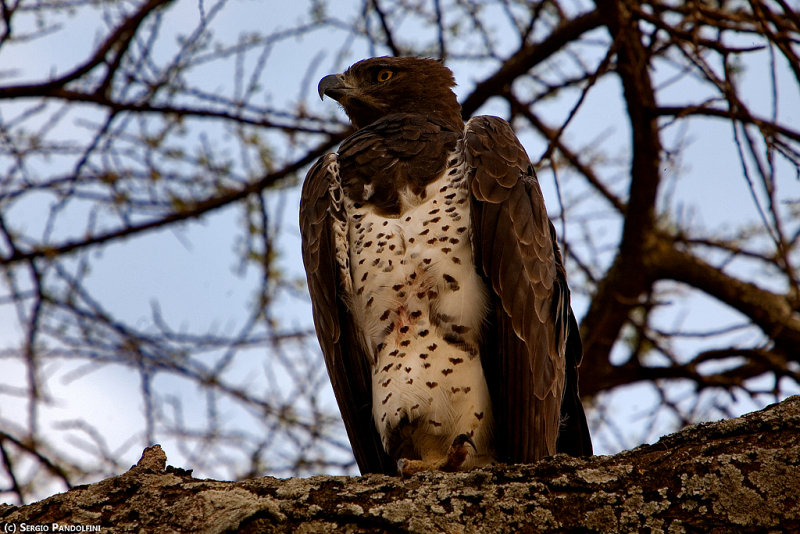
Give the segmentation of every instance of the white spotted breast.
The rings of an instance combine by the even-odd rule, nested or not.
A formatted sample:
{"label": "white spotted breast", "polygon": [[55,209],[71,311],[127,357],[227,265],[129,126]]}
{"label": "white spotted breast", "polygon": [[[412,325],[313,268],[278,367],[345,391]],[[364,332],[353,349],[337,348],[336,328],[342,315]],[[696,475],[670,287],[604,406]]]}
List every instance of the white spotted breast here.
{"label": "white spotted breast", "polygon": [[366,203],[359,204],[344,199],[349,222],[349,263],[352,288],[348,304],[362,334],[362,342],[373,364],[373,414],[387,450],[391,454],[393,432],[403,425],[411,425],[413,429],[409,436],[419,457],[443,455],[455,436],[464,433],[472,435],[480,452],[490,454],[491,406],[478,352],[481,329],[487,310],[487,290],[474,265],[470,237],[469,192],[466,186],[463,161],[455,154],[439,178],[430,183],[420,196],[404,190],[400,195],[402,208],[398,217],[381,216]]}

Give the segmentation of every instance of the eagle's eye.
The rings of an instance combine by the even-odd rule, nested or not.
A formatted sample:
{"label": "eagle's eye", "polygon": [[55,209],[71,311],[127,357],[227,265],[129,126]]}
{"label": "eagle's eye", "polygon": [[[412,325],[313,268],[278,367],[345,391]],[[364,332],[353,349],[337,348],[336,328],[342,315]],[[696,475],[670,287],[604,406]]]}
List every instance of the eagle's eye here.
{"label": "eagle's eye", "polygon": [[393,75],[393,71],[389,69],[383,69],[377,72],[376,79],[379,82],[385,82],[389,80]]}

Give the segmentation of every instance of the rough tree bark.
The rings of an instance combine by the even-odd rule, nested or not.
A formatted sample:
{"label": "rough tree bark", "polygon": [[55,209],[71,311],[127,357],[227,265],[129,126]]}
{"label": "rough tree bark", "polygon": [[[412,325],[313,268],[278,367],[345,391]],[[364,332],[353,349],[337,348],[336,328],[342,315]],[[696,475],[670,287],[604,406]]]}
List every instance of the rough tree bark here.
{"label": "rough tree bark", "polygon": [[166,466],[166,455],[158,445],[146,449],[139,463],[124,474],[22,507],[0,505],[0,530],[20,532],[41,525],[93,527],[102,532],[416,532],[764,532],[800,532],[800,397],[795,397],[740,418],[693,426],[648,445],[612,456],[576,459],[560,455],[529,465],[501,465],[465,473],[425,473],[404,480],[385,476],[347,477],[321,476],[285,479],[265,478],[233,482],[194,479],[189,471]]}

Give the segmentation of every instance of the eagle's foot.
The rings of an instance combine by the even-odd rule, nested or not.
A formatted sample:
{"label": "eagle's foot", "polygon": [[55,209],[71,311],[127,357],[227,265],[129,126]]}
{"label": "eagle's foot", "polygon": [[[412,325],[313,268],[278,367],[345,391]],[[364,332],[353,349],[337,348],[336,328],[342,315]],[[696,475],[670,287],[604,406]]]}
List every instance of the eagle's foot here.
{"label": "eagle's foot", "polygon": [[440,468],[440,470],[450,472],[457,471],[465,461],[469,452],[467,445],[468,443],[476,453],[477,452],[477,448],[470,435],[462,433],[455,437],[451,445],[445,462]]}
{"label": "eagle's foot", "polygon": [[398,471],[401,477],[406,478],[423,471],[440,471],[451,472],[458,471],[465,461],[469,453],[468,444],[477,452],[477,447],[469,434],[459,434],[453,441],[445,458],[435,461],[414,460],[402,458],[397,461]]}

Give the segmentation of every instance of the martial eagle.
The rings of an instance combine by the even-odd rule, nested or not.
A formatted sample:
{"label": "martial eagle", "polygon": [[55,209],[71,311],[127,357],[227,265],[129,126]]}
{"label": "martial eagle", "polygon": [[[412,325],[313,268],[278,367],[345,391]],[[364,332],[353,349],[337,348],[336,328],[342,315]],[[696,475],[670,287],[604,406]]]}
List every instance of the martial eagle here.
{"label": "martial eagle", "polygon": [[463,123],[452,72],[438,60],[409,57],[381,57],[357,62],[342,74],[325,76],[317,90],[342,104],[356,131],[333,153],[322,156],[309,171],[303,185],[300,212],[302,248],[317,335],[357,463],[362,473],[410,473],[422,469],[462,470],[495,462],[527,463],[558,452],[591,455],[591,442],[578,391],[577,367],[583,352],[553,225],[548,218],[534,168],[508,122],[494,116],[477,116]]}

